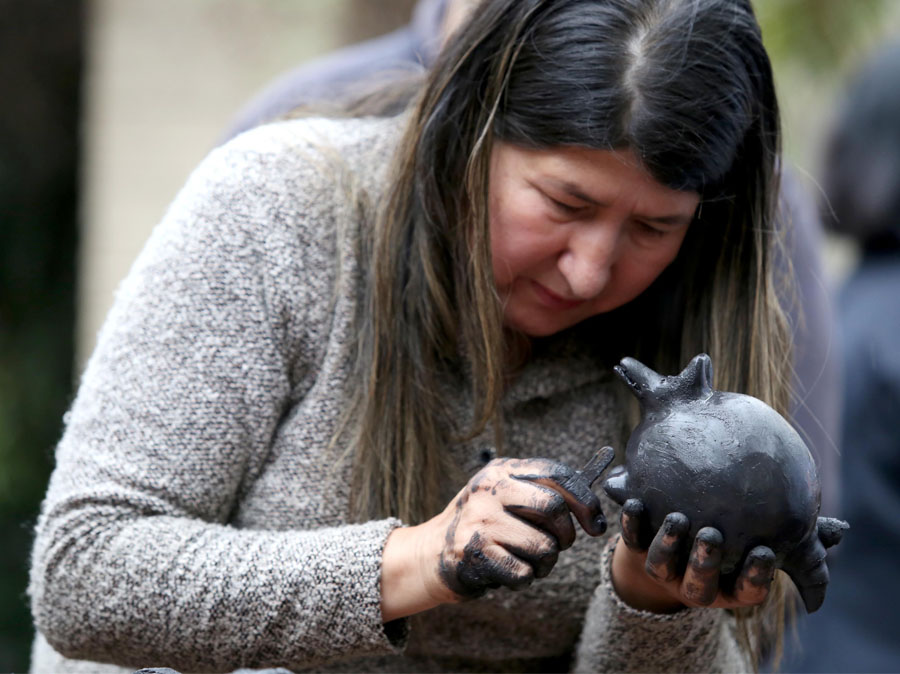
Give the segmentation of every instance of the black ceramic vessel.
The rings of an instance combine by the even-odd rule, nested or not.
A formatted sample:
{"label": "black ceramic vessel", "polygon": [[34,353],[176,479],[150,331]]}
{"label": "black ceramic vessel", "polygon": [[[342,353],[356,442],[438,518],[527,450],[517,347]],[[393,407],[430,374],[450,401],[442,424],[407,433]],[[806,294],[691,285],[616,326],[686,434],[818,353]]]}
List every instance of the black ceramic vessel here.
{"label": "black ceramic vessel", "polygon": [[746,554],[757,545],[769,546],[776,556],[776,566],[783,569],[794,579],[809,612],[815,610],[822,602],[828,578],[824,547],[837,543],[847,523],[819,517],[820,491],[814,460],[802,439],[786,420],[771,407],[751,396],[712,389],[712,363],[707,354],[697,355],[678,376],[662,376],[633,358],[625,358],[615,369],[641,403],[642,418],[627,442],[625,465],[612,470],[603,487],[619,505],[634,497],[642,502],[653,532],[659,528],[668,513],[679,512],[689,517],[691,540],[702,527],[713,526],[723,534],[722,575],[735,574]]}

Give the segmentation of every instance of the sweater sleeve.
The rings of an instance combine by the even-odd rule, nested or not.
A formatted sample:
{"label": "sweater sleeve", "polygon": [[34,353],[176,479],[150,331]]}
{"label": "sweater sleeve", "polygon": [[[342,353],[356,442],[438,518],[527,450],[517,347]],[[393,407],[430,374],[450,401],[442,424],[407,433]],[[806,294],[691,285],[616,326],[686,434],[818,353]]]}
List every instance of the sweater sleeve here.
{"label": "sweater sleeve", "polygon": [[602,578],[590,602],[576,656],[575,672],[731,672],[754,671],[738,644],[734,632],[733,617],[722,609],[687,609],[671,614],[657,614],[631,608],[618,597],[611,580],[611,562],[618,536],[613,536],[602,555]]}
{"label": "sweater sleeve", "polygon": [[[238,529],[227,525],[251,474],[263,463],[297,376],[313,367],[292,362],[298,355],[315,353],[316,344],[287,344],[283,312],[267,279],[273,232],[292,228],[299,263],[314,267],[318,257],[329,255],[327,236],[318,231],[335,196],[319,174],[277,146],[263,147],[274,132],[264,129],[216,151],[196,170],[151,237],[119,291],[84,374],[56,454],[56,465],[38,523],[29,589],[36,626],[54,648],[67,657],[137,666],[153,663],[188,671],[229,671],[238,667],[311,666],[339,657],[395,653],[403,645],[404,633],[387,635],[380,615],[380,563],[385,538],[400,522],[388,520],[325,529],[276,531]],[[301,172],[302,193],[287,193],[282,176]]]}

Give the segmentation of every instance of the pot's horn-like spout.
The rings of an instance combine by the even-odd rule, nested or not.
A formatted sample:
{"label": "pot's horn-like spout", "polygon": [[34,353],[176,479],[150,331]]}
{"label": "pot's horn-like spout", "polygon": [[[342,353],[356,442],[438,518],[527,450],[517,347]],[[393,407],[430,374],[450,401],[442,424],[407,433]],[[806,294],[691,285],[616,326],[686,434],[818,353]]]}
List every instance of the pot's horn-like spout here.
{"label": "pot's horn-like spout", "polygon": [[624,357],[614,369],[616,373],[628,386],[639,401],[642,407],[646,411],[654,410],[660,406],[660,401],[658,395],[663,379],[659,374],[636,359],[629,357]]}
{"label": "pot's horn-like spout", "polygon": [[700,399],[708,397],[713,391],[712,385],[713,377],[712,363],[710,358],[706,353],[701,353],[694,357],[683,371],[678,375],[678,379],[682,382],[685,392],[689,392],[694,399]]}
{"label": "pot's horn-like spout", "polygon": [[712,380],[713,376],[711,359],[705,354],[696,355],[678,376],[664,377],[637,360],[629,357],[623,358],[614,369],[618,376],[627,384],[639,401],[644,412],[650,412],[666,406],[676,400],[707,398],[712,392]]}

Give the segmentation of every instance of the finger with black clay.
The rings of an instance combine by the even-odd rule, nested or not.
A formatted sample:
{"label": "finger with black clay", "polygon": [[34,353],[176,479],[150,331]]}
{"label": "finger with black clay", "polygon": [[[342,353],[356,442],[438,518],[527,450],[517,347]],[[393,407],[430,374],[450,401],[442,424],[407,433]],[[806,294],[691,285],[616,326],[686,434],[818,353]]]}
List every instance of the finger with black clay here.
{"label": "finger with black clay", "polygon": [[554,493],[549,501],[539,504],[533,503],[528,505],[520,504],[512,504],[504,506],[504,510],[512,515],[528,522],[551,534],[556,539],[559,550],[566,550],[575,542],[576,532],[569,509],[565,501],[559,494]]}
{"label": "finger with black clay", "polygon": [[747,606],[760,604],[765,600],[774,577],[775,567],[775,553],[766,546],[757,546],[750,551],[745,560],[741,571],[735,583],[734,594],[734,599],[741,605]]}
{"label": "finger with black clay", "polygon": [[533,578],[543,578],[549,575],[558,560],[559,548],[554,540],[549,540],[546,546],[525,548],[515,545],[509,544],[503,547],[513,556],[524,561],[531,566],[533,573]]}
{"label": "finger with black clay", "polygon": [[719,580],[722,555],[722,546],[724,541],[721,533],[713,527],[704,527],[697,533],[685,572],[682,584],[682,593],[687,603],[702,606],[710,606],[716,599],[719,588]]}
{"label": "finger with black clay", "polygon": [[645,567],[648,574],[655,579],[662,582],[674,581],[679,575],[679,555],[686,538],[690,525],[688,518],[680,512],[668,514],[648,549]]}
{"label": "finger with black clay", "polygon": [[[475,532],[464,547],[461,559],[454,561],[452,556],[453,546],[447,546],[440,562],[441,576],[451,590],[462,599],[470,599],[480,597],[485,591],[503,586],[515,590],[528,587],[540,573],[547,574],[555,563],[557,554],[556,542],[546,535],[539,541],[532,541],[527,548],[501,540],[492,542]],[[522,538],[521,532],[511,532],[510,538]]]}
{"label": "finger with black clay", "polygon": [[620,514],[620,524],[623,540],[630,549],[637,550],[645,550],[649,547],[646,541],[648,534],[648,522],[643,502],[635,498],[625,501]]}
{"label": "finger with black clay", "polygon": [[592,536],[602,535],[607,530],[607,523],[599,499],[591,489],[593,484],[614,459],[614,450],[608,446],[600,449],[581,470],[574,471],[569,467],[561,463],[538,459],[532,461],[542,461],[549,465],[540,473],[512,475],[515,479],[532,482],[552,490],[560,495],[585,532]]}

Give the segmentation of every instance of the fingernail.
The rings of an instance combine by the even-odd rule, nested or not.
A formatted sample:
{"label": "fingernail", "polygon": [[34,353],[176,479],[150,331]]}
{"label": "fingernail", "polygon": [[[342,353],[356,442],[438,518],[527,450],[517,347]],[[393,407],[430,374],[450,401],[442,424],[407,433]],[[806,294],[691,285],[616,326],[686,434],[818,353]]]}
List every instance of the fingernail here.
{"label": "fingernail", "polygon": [[641,500],[632,498],[626,501],[623,507],[623,511],[630,517],[640,516],[642,513],[644,508]]}
{"label": "fingernail", "polygon": [[671,536],[675,536],[683,534],[689,527],[689,522],[686,516],[680,513],[671,513],[665,517],[663,525],[665,534]]}
{"label": "fingernail", "polygon": [[750,554],[751,566],[749,572],[749,578],[752,584],[759,586],[771,584],[774,577],[775,565],[775,557],[771,550],[767,549],[761,551],[753,550]]}
{"label": "fingernail", "polygon": [[711,551],[720,547],[721,547],[724,541],[722,534],[717,529],[710,527],[705,527],[697,533],[697,540],[705,545],[708,551]]}

